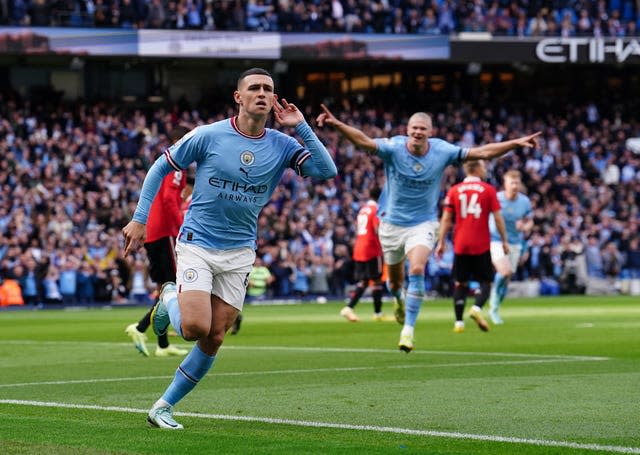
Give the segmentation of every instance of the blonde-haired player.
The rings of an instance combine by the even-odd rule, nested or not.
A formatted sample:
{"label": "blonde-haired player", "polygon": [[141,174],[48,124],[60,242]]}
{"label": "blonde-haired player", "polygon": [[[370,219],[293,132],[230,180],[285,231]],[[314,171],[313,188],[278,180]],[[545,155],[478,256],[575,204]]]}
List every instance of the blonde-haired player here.
{"label": "blonde-haired player", "polygon": [[493,217],[490,225],[491,237],[491,258],[496,271],[490,298],[490,317],[494,324],[504,323],[499,314],[499,308],[506,296],[508,285],[512,275],[517,269],[522,250],[523,234],[529,232],[533,225],[531,202],[527,196],[519,191],[522,185],[521,174],[518,170],[509,170],[504,175],[504,190],[499,192],[497,196],[501,206],[501,212],[504,219],[509,247],[509,253],[505,254],[500,236]]}

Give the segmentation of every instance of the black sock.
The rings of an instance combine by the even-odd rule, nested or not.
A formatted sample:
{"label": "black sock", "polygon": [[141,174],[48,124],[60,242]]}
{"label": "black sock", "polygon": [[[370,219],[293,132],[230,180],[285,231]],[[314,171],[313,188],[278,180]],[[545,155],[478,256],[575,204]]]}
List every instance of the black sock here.
{"label": "black sock", "polygon": [[488,299],[490,295],[491,287],[491,282],[481,282],[480,285],[480,292],[476,295],[475,300],[475,305],[482,308]]}
{"label": "black sock", "polygon": [[138,332],[144,332],[147,330],[151,323],[151,313],[153,308],[152,306],[149,310],[138,323],[137,328]]}
{"label": "black sock", "polygon": [[382,309],[382,294],[383,290],[381,285],[375,285],[373,288],[372,295],[373,299],[374,311],[376,313],[381,313]]}
{"label": "black sock", "polygon": [[355,289],[352,294],[351,297],[350,301],[348,305],[350,308],[354,308],[363,294],[366,288],[365,284],[361,282],[358,282]]}
{"label": "black sock", "polygon": [[158,336],[158,346],[161,348],[166,348],[169,346],[168,335],[166,332],[165,334],[161,335]]}
{"label": "black sock", "polygon": [[463,321],[463,317],[466,298],[467,289],[467,285],[456,283],[454,286],[453,300],[454,304],[454,309],[456,321]]}

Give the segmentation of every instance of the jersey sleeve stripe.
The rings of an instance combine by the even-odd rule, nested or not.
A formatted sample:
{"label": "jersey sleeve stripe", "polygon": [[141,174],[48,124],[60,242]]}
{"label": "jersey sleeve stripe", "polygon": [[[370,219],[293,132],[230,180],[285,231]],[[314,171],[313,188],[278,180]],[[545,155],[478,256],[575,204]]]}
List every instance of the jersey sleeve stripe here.
{"label": "jersey sleeve stripe", "polygon": [[289,166],[290,168],[295,169],[296,163],[298,159],[299,156],[303,153],[305,149],[301,149],[297,151],[296,151],[292,157],[290,161]]}
{"label": "jersey sleeve stripe", "polygon": [[170,154],[168,150],[165,150],[164,154],[167,160],[169,165],[175,170],[178,171],[182,171],[182,170],[173,159]]}
{"label": "jersey sleeve stripe", "polygon": [[295,170],[298,175],[302,175],[302,166],[305,161],[311,157],[311,154],[307,152],[307,153],[302,155],[298,160],[295,167]]}

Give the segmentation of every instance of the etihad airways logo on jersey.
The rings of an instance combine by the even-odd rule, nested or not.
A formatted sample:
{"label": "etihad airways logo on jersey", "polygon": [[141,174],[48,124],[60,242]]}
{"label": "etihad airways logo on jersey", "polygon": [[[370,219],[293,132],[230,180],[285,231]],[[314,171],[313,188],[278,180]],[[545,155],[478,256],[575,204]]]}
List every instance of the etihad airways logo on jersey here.
{"label": "etihad airways logo on jersey", "polygon": [[434,181],[433,179],[423,179],[419,180],[411,178],[400,173],[396,171],[392,171],[393,176],[397,181],[401,183],[403,187],[417,189],[426,189],[430,188]]}
{"label": "etihad airways logo on jersey", "polygon": [[243,193],[261,194],[266,193],[268,189],[268,185],[256,185],[245,183],[224,179],[212,177],[209,180],[209,184],[214,187],[224,190]]}
{"label": "etihad airways logo on jersey", "polygon": [[256,185],[234,181],[226,179],[211,177],[209,180],[209,184],[213,187],[221,190],[216,198],[231,201],[257,204],[262,202],[262,198],[258,196],[265,193],[269,190],[267,185]]}

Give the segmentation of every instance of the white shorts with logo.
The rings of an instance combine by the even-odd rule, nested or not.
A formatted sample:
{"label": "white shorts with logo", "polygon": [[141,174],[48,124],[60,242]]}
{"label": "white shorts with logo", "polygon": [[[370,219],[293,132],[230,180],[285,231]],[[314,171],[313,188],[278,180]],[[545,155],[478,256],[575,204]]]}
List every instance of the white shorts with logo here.
{"label": "white shorts with logo", "polygon": [[196,245],[181,242],[177,242],[176,246],[177,264],[176,281],[178,292],[195,290],[202,291],[215,295],[238,310],[242,310],[245,297],[248,277],[254,263],[256,255],[254,250],[248,247],[228,250],[220,250],[204,248]]}
{"label": "white shorts with logo", "polygon": [[[512,273],[515,273],[518,267],[519,261],[522,251],[522,244],[509,244],[509,253],[508,258],[511,265],[511,269]],[[490,244],[490,248],[491,258],[494,263],[504,257],[506,256],[503,249],[502,242],[498,241],[492,241]]]}
{"label": "white shorts with logo", "polygon": [[384,255],[384,260],[386,264],[392,265],[400,263],[405,258],[407,253],[416,246],[421,245],[433,250],[437,242],[439,223],[436,221],[426,221],[415,226],[407,227],[395,225],[387,222],[381,221],[379,228],[378,233]]}

